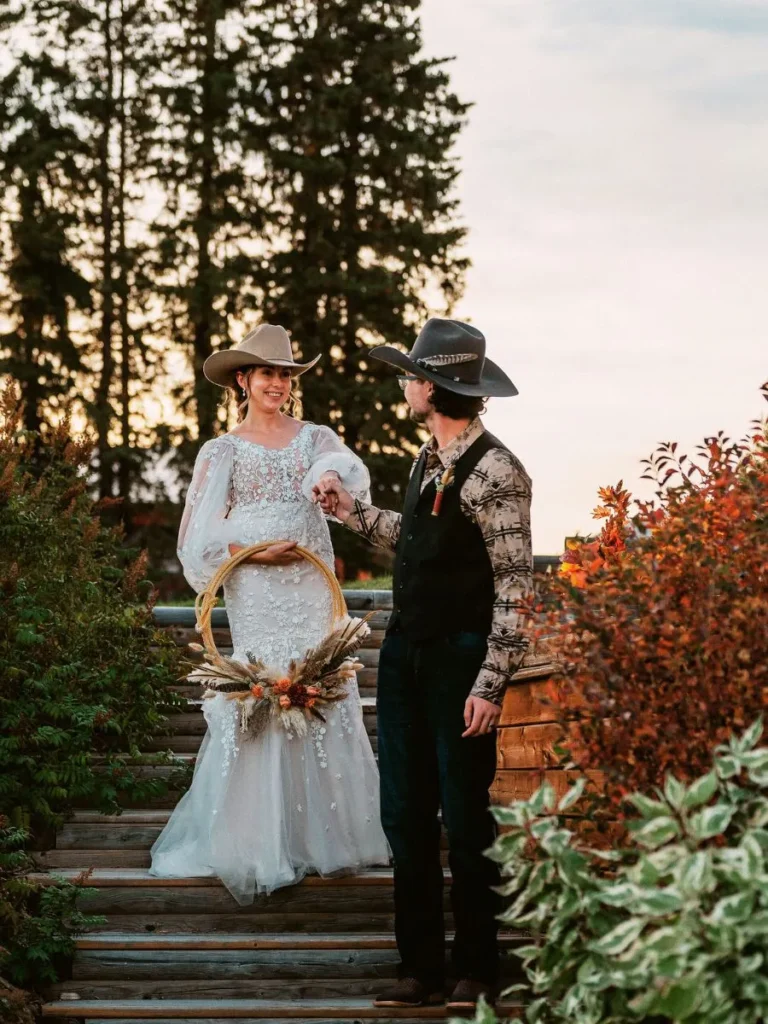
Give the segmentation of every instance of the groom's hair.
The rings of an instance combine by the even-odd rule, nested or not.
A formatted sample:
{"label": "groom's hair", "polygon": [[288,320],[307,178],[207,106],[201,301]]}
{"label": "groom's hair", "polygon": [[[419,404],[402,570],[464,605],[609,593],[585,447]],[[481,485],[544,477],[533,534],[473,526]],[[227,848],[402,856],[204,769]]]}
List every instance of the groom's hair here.
{"label": "groom's hair", "polygon": [[487,398],[481,397],[462,395],[435,384],[431,398],[431,402],[436,412],[451,419],[460,420],[468,418],[472,419],[485,411]]}

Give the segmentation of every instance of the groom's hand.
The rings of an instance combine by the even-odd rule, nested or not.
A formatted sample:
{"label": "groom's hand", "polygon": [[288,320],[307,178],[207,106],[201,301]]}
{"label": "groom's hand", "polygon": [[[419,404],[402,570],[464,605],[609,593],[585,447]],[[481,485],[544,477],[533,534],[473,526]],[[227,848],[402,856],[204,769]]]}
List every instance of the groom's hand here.
{"label": "groom's hand", "polygon": [[319,504],[324,513],[335,516],[340,522],[345,522],[353,510],[354,506],[354,500],[351,495],[341,484],[339,477],[335,474],[323,474],[323,476],[313,488],[313,501]]}
{"label": "groom's hand", "polygon": [[470,696],[465,703],[464,714],[464,721],[467,728],[462,737],[469,737],[485,735],[493,731],[498,723],[502,710],[496,705],[480,697]]}

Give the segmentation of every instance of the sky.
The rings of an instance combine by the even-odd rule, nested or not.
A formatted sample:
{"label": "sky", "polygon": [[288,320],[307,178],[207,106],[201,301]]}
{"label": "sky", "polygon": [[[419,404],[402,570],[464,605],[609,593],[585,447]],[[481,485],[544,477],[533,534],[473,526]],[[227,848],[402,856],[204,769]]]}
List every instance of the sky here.
{"label": "sky", "polygon": [[535,553],[560,553],[565,535],[593,531],[597,487],[623,481],[635,494],[649,495],[640,463],[660,441],[677,440],[685,452],[720,429],[737,438],[763,410],[758,388],[768,376],[768,9],[764,0],[485,0],[423,0],[422,17],[425,51],[433,56],[453,56],[452,81],[461,99],[475,103],[456,151],[463,170],[459,190],[473,268],[455,317],[470,320],[487,336],[489,356],[504,367],[518,387],[520,396],[492,401],[484,422],[520,457],[534,480],[533,535]]}

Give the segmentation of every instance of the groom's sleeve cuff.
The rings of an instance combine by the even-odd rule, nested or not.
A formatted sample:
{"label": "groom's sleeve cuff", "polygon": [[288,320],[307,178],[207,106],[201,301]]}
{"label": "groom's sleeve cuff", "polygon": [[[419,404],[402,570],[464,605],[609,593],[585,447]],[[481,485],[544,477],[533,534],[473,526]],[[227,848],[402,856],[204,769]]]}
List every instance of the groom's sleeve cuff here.
{"label": "groom's sleeve cuff", "polygon": [[400,532],[401,514],[388,510],[382,510],[355,499],[353,510],[347,519],[345,525],[354,532],[359,533],[375,546],[391,550],[396,547]]}

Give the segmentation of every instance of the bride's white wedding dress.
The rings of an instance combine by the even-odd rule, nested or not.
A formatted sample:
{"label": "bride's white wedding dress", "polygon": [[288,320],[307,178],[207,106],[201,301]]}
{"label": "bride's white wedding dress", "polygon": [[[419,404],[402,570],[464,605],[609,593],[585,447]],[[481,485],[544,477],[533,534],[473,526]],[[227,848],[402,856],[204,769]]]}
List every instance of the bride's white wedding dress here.
{"label": "bride's white wedding dress", "polygon": [[[348,698],[328,709],[325,723],[313,721],[305,738],[291,736],[274,719],[255,740],[240,735],[235,703],[218,695],[203,702],[208,729],[198,756],[191,788],[182,798],[152,849],[152,874],[161,877],[218,876],[240,904],[251,903],[255,894],[298,882],[306,873],[328,874],[388,862],[388,848],[379,821],[378,771],[364,725],[356,682],[350,682]],[[287,446],[274,450],[229,433],[203,444],[198,456],[180,528],[178,554],[188,582],[199,593],[228,556],[229,543],[246,545],[267,540],[294,540],[334,566],[329,530],[321,509],[310,500],[311,488],[325,471],[336,470],[349,491],[364,498],[370,484],[366,467],[329,428],[307,423]],[[315,567],[299,561],[286,567],[246,566],[231,572],[223,586],[235,657],[246,662],[250,653],[279,668],[317,644],[329,631],[332,600],[325,580]]]}

